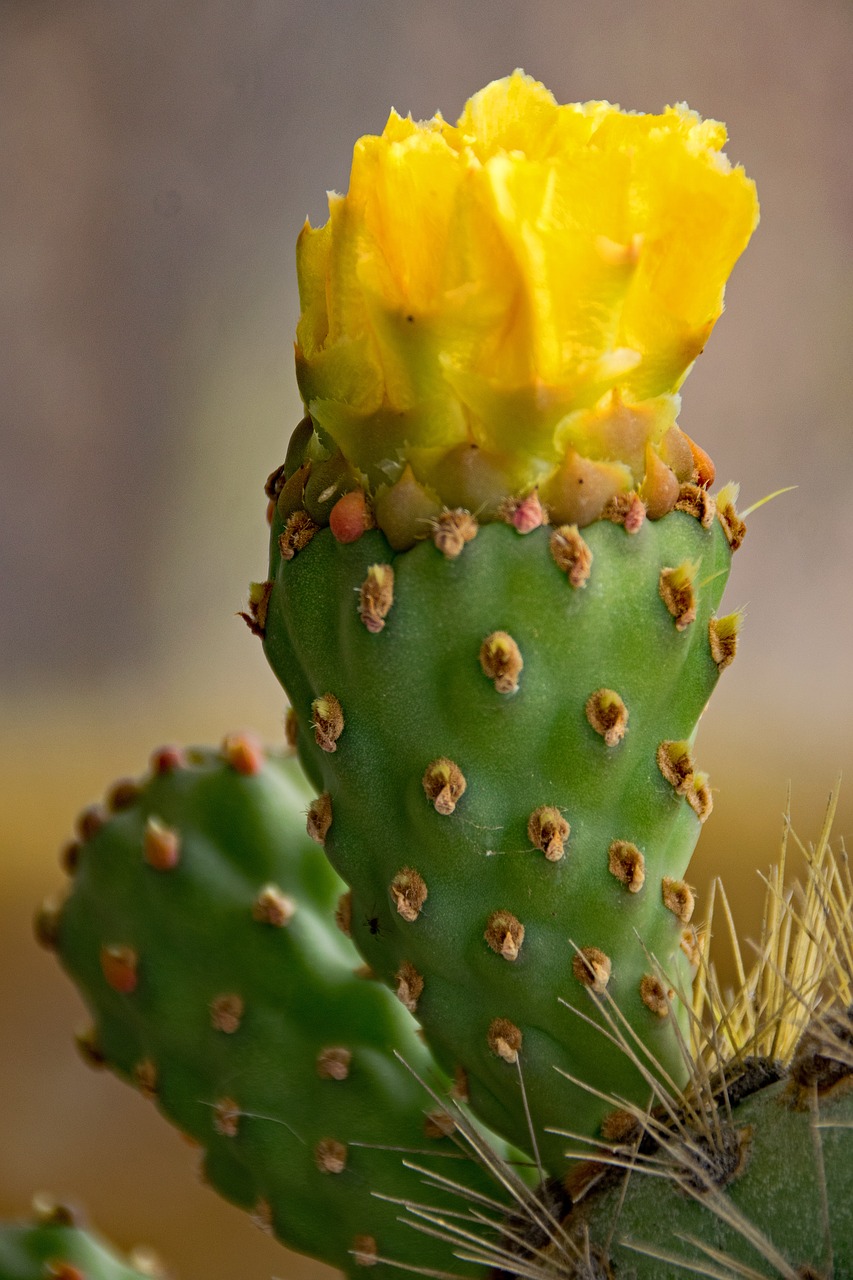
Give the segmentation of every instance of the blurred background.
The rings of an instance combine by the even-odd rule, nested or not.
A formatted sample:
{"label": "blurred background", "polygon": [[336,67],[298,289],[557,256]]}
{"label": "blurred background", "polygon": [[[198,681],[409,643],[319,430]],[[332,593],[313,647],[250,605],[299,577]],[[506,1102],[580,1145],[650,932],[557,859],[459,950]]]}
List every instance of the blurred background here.
{"label": "blurred background", "polygon": [[[38,1187],[81,1198],[98,1224],[125,1245],[140,1239],[158,1248],[182,1280],[325,1275],[324,1267],[292,1259],[196,1182],[191,1152],[146,1103],[105,1074],[86,1072],[70,1042],[84,1012],[56,965],[30,940],[32,906],[61,882],[55,856],[79,809],[117,776],[143,770],[150,748],[163,741],[218,741],[226,729],[253,726],[278,741],[283,701],[252,637],[235,615],[265,564],[264,484],[300,414],[290,350],[297,313],[293,244],[304,217],[324,222],[326,188],[346,189],[353,140],[382,128],[389,109],[455,118],[471,91],[521,65],[564,101],[603,98],[652,112],[678,100],[729,124],[728,154],[758,182],[763,224],[729,284],[727,313],[686,385],[681,423],[715,458],[720,479],[739,478],[744,506],[787,484],[799,487],[755,514],[726,599],[749,613],[738,662],[724,675],[699,739],[699,759],[718,791],[692,877],[704,894],[711,873],[723,872],[743,934],[757,936],[759,874],[777,851],[789,782],[794,826],[806,840],[816,835],[833,780],[852,758],[853,688],[848,670],[853,613],[852,393],[853,182],[848,111],[853,9],[848,0],[375,0],[6,0],[0,4],[0,145],[3,157],[0,250],[0,792],[0,1078],[3,1082],[0,1213],[23,1211]],[[838,837],[853,829],[853,783],[840,796]]]}

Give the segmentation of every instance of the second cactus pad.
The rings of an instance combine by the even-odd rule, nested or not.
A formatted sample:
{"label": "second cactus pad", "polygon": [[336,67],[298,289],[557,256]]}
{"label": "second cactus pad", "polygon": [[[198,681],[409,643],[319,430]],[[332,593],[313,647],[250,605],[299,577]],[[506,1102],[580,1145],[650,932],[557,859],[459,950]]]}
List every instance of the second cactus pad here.
{"label": "second cactus pad", "polygon": [[602,520],[584,529],[493,522],[481,528],[464,512],[439,517],[432,538],[396,554],[379,530],[342,542],[333,525],[293,542],[296,518],[274,519],[270,579],[257,590],[255,613],[269,660],[292,700],[299,751],[316,787],[315,834],[352,890],[352,932],[359,949],[390,985],[406,991],[436,1053],[468,1076],[472,1104],[492,1127],[530,1148],[520,1089],[523,1079],[538,1144],[548,1166],[559,1169],[565,1142],[547,1129],[593,1130],[605,1108],[558,1070],[610,1094],[641,1100],[648,1091],[639,1070],[561,1000],[591,1016],[615,1006],[665,1070],[679,1077],[678,998],[691,984],[690,890],[682,878],[711,801],[707,781],[693,766],[692,742],[697,720],[734,646],[736,619],[715,619],[732,549],[705,491],[696,490],[693,510],[677,510],[655,522]]}
{"label": "second cactus pad", "polygon": [[71,893],[58,911],[43,910],[37,925],[83,992],[96,1021],[95,1033],[80,1044],[89,1058],[108,1063],[146,1094],[203,1149],[205,1177],[228,1199],[249,1210],[285,1243],[352,1274],[385,1258],[446,1268],[452,1260],[445,1246],[398,1225],[399,1208],[381,1197],[421,1198],[422,1174],[403,1166],[405,1154],[467,1187],[492,1190],[485,1173],[454,1143],[452,1117],[429,1096],[404,1063],[425,1078],[435,1078],[433,1063],[405,1009],[359,965],[355,951],[333,922],[342,884],[303,826],[309,795],[295,759],[265,755],[249,738],[227,738],[223,752],[165,750],[154,755],[151,777],[114,787],[107,807],[84,812],[66,864],[74,872]]}

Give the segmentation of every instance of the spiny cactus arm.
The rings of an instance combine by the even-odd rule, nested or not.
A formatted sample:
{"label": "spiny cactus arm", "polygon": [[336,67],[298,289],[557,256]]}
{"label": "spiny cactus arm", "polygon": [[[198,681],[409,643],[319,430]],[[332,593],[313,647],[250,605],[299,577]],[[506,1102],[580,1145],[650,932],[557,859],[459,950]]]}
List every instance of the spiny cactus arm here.
{"label": "spiny cactus arm", "polygon": [[[423,1241],[397,1222],[398,1209],[381,1194],[418,1199],[421,1178],[403,1167],[406,1151],[466,1186],[492,1189],[477,1165],[456,1148],[450,1111],[433,1105],[403,1062],[432,1081],[436,1071],[406,1008],[360,969],[357,954],[333,921],[342,885],[304,826],[309,797],[295,759],[268,756],[246,737],[231,737],[222,750],[156,753],[151,776],[139,784],[120,784],[111,794],[110,811],[89,810],[80,821],[82,838],[67,861],[74,866],[70,895],[56,914],[42,914],[40,929],[82,991],[96,1022],[85,1049],[136,1085],[202,1149],[206,1180],[291,1247],[352,1273],[383,1258],[445,1266],[452,1260],[443,1243]],[[400,1000],[413,998],[401,977]]]}
{"label": "spiny cactus arm", "polygon": [[[583,531],[592,564],[584,589],[573,588],[555,557],[555,534],[543,526],[525,535],[502,522],[485,526],[454,560],[429,542],[395,554],[379,530],[344,545],[325,529],[291,560],[278,557],[265,617],[265,652],[291,697],[300,751],[329,808],[325,850],[353,890],[353,938],[371,965],[393,987],[401,965],[412,965],[424,982],[416,1013],[445,1065],[465,1067],[473,1103],[486,1122],[524,1146],[530,1140],[519,1090],[518,1058],[546,1164],[560,1168],[562,1146],[544,1128],[596,1126],[600,1111],[587,1094],[556,1076],[555,1067],[641,1099],[647,1086],[621,1055],[608,1061],[602,1037],[559,1006],[560,998],[586,1005],[584,986],[606,987],[667,1070],[681,1071],[677,1034],[651,957],[655,956],[677,991],[688,992],[693,972],[681,944],[694,899],[682,879],[711,799],[695,769],[688,744],[719,673],[709,641],[731,554],[723,528],[680,511],[633,533],[604,520]],[[393,601],[378,632],[363,623],[359,589],[379,564],[393,575]],[[660,590],[662,567],[683,563],[692,566],[691,621],[680,629]],[[598,955],[606,969],[592,974],[584,958]]]}
{"label": "spiny cactus arm", "polygon": [[141,1257],[123,1258],[99,1236],[79,1222],[74,1212],[65,1206],[43,1203],[39,1197],[33,1219],[28,1221],[0,1223],[0,1280],[154,1280],[158,1277],[167,1280],[166,1273],[146,1250]]}

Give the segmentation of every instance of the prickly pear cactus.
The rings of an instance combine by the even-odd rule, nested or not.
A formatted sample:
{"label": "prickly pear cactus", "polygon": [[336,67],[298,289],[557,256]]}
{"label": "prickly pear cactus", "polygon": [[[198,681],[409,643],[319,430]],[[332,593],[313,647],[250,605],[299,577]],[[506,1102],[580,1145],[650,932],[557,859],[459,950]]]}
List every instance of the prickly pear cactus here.
{"label": "prickly pear cactus", "polygon": [[[326,852],[353,889],[353,936],[366,959],[392,987],[404,968],[418,974],[417,1016],[446,1065],[468,1073],[473,1103],[490,1124],[523,1145],[529,1144],[517,1060],[547,1163],[558,1166],[563,1143],[543,1134],[545,1127],[596,1124],[599,1108],[581,1088],[556,1075],[555,1068],[598,1084],[610,1093],[641,1096],[646,1083],[624,1055],[605,1057],[603,1036],[559,1005],[560,998],[591,1012],[586,993],[610,996],[668,1072],[682,1069],[672,1015],[675,992],[688,992],[693,972],[683,938],[694,900],[682,877],[711,800],[705,779],[694,771],[691,745],[696,722],[719,676],[710,641],[731,552],[720,523],[677,512],[632,534],[607,521],[583,530],[590,572],[582,589],[572,586],[560,562],[561,536],[543,526],[523,536],[506,524],[485,525],[457,558],[450,559],[430,541],[396,555],[378,530],[347,546],[324,529],[291,561],[275,553],[266,623],[265,650],[292,697],[301,754],[324,799]],[[689,624],[679,629],[660,592],[662,570],[689,562],[695,583]],[[378,632],[363,624],[358,593],[379,565],[393,578],[393,601]]]}
{"label": "prickly pear cactus", "polygon": [[449,1257],[446,1247],[398,1226],[398,1208],[380,1196],[417,1198],[423,1176],[402,1166],[406,1155],[466,1187],[491,1188],[485,1174],[453,1141],[454,1117],[406,1069],[443,1088],[405,1006],[418,998],[415,977],[401,975],[397,1000],[360,968],[357,955],[333,920],[343,886],[304,827],[309,795],[294,759],[266,755],[246,736],[233,736],[220,751],[160,751],[143,783],[118,783],[107,806],[85,811],[66,861],[74,879],[64,904],[42,911],[38,928],[82,990],[96,1021],[81,1047],[90,1059],[106,1063],[130,1081],[199,1144],[206,1180],[291,1246],[351,1273],[384,1257],[440,1267]]}
{"label": "prickly pear cactus", "polygon": [[[656,1114],[643,1123],[634,1118],[627,1141],[611,1153],[616,1168],[600,1166],[586,1195],[576,1205],[562,1226],[576,1243],[589,1238],[602,1276],[632,1276],[639,1280],[680,1280],[686,1274],[784,1277],[788,1280],[830,1280],[853,1275],[853,1223],[850,1210],[853,1170],[853,1010],[816,1020],[787,1069],[772,1061],[749,1059],[725,1081],[715,1097],[672,1118]],[[552,1274],[568,1279],[580,1275],[569,1253],[554,1249]]]}
{"label": "prickly pear cactus", "polygon": [[[694,897],[683,876],[712,795],[692,752],[696,724],[720,672],[734,655],[740,617],[716,615],[732,552],[744,534],[729,489],[712,499],[713,464],[677,427],[678,389],[721,309],[723,285],[757,218],[753,184],[719,155],[726,131],[679,108],[657,117],[626,115],[604,103],[560,108],[542,87],[518,73],[475,95],[455,128],[438,118],[421,126],[392,115],[384,134],[357,143],[348,197],[333,197],[327,226],[303,231],[298,255],[303,312],[297,335],[297,370],[308,417],[294,436],[285,464],[269,479],[272,549],[268,579],[253,586],[247,617],[293,704],[292,732],[326,818],[325,850],[353,891],[354,940],[391,986],[405,969],[418,975],[417,1017],[444,1064],[467,1073],[473,1103],[489,1123],[560,1169],[564,1144],[550,1128],[595,1130],[602,1109],[569,1076],[639,1100],[647,1092],[644,1077],[583,1019],[610,1001],[665,1071],[678,1073],[694,947],[687,929]],[[686,209],[701,210],[702,245]]]}
{"label": "prickly pear cactus", "polygon": [[152,1259],[147,1253],[137,1269],[133,1260],[124,1260],[103,1240],[79,1223],[73,1211],[64,1206],[40,1204],[37,1208],[34,1220],[26,1222],[9,1222],[0,1224],[0,1280],[155,1280],[159,1276],[167,1280],[165,1271],[152,1265]]}

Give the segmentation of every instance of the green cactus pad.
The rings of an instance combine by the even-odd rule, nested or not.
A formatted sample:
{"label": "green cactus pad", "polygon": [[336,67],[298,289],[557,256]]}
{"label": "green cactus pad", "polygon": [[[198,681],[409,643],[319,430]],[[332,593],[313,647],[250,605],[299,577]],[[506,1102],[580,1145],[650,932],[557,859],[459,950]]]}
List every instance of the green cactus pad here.
{"label": "green cactus pad", "polygon": [[292,701],[299,752],[331,818],[324,845],[335,867],[353,888],[353,939],[374,969],[393,986],[407,964],[424,980],[416,1012],[439,1059],[468,1073],[472,1105],[487,1123],[519,1145],[530,1146],[519,1089],[522,1075],[540,1148],[550,1169],[560,1169],[565,1142],[546,1133],[550,1126],[593,1132],[603,1110],[554,1068],[636,1101],[648,1092],[636,1068],[559,1000],[595,1015],[595,1000],[613,1000],[654,1056],[676,1078],[683,1070],[672,1002],[693,976],[684,932],[693,898],[682,878],[711,801],[707,783],[695,770],[690,749],[697,721],[732,650],[736,623],[714,618],[730,562],[730,543],[707,495],[696,489],[692,508],[629,528],[606,519],[584,529],[539,527],[523,535],[508,523],[484,525],[448,512],[430,540],[396,554],[379,530],[343,543],[326,527],[294,542],[295,516],[273,518],[270,580],[259,588],[256,621],[270,662]]}
{"label": "green cactus pad", "polygon": [[[853,1273],[853,1060],[850,1017],[840,1063],[827,1048],[799,1055],[783,1077],[736,1100],[741,1081],[731,1080],[729,1105],[720,1097],[715,1125],[689,1125],[639,1157],[631,1143],[622,1149],[622,1158],[632,1173],[613,1172],[576,1205],[564,1226],[577,1242],[589,1237],[611,1269],[600,1274],[644,1280],[680,1280],[690,1274],[783,1277],[787,1280],[839,1280]],[[554,1266],[553,1274],[568,1279],[577,1275],[570,1264]],[[762,1064],[747,1064],[759,1078]]]}
{"label": "green cactus pad", "polygon": [[130,1261],[123,1259],[102,1239],[76,1222],[74,1214],[63,1206],[51,1206],[30,1222],[12,1222],[0,1224],[0,1280],[151,1280],[154,1275],[165,1274],[148,1266],[143,1270],[137,1270]]}
{"label": "green cactus pad", "polygon": [[143,785],[119,784],[112,793],[110,811],[90,809],[79,821],[82,838],[67,860],[73,871],[72,892],[57,913],[42,913],[39,932],[54,944],[93,1012],[97,1028],[83,1046],[155,1099],[161,1110],[202,1147],[205,1177],[222,1195],[251,1212],[286,1244],[354,1274],[380,1257],[444,1268],[453,1261],[445,1247],[397,1224],[398,1209],[378,1195],[419,1198],[421,1175],[403,1168],[404,1152],[467,1186],[489,1186],[484,1173],[456,1146],[446,1114],[433,1103],[394,1052],[422,1076],[436,1082],[436,1071],[406,1008],[360,970],[358,954],[333,922],[342,886],[317,844],[304,831],[309,795],[294,758],[266,757],[250,739],[234,737],[218,751],[159,752]]}

